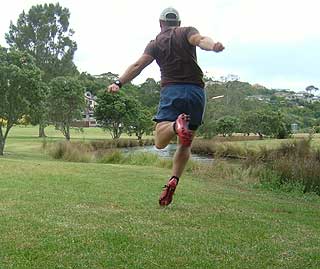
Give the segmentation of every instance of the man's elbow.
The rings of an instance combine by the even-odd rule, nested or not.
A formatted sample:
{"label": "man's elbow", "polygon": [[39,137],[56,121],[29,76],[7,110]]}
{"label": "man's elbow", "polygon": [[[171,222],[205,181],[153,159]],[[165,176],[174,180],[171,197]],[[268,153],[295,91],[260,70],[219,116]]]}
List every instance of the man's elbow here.
{"label": "man's elbow", "polygon": [[132,70],[134,70],[134,72],[139,74],[143,69],[144,67],[141,63],[137,62],[132,65]]}
{"label": "man's elbow", "polygon": [[196,35],[191,36],[189,40],[189,43],[194,46],[199,46],[199,43],[200,45],[202,39],[204,38],[203,36],[199,34],[194,34]]}

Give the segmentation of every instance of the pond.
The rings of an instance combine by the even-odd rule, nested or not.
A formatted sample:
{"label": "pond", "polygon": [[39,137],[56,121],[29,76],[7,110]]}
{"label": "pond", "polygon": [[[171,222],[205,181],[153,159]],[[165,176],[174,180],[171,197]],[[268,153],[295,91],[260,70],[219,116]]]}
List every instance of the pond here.
{"label": "pond", "polygon": [[[176,144],[169,144],[166,148],[162,149],[158,149],[154,146],[135,147],[129,148],[125,148],[124,151],[128,153],[137,152],[146,152],[156,154],[160,157],[165,158],[172,158],[176,150],[177,146]],[[203,162],[209,162],[209,163],[213,161],[213,158],[209,156],[203,156],[195,154],[192,154],[191,157],[192,160]]]}

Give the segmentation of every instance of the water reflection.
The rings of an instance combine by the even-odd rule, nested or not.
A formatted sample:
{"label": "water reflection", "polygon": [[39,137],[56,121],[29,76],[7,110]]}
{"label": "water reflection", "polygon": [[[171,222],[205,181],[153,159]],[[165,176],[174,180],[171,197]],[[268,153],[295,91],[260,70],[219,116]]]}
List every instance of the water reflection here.
{"label": "water reflection", "polygon": [[[154,153],[163,158],[172,158],[176,150],[177,146],[176,144],[169,144],[166,148],[162,149],[158,149],[154,146],[136,147],[131,148],[127,148],[126,147],[125,152],[131,153],[132,152],[145,152]],[[196,154],[192,154],[191,157],[192,161],[193,160],[204,162],[212,162],[213,160],[213,158],[205,156],[201,156]]]}

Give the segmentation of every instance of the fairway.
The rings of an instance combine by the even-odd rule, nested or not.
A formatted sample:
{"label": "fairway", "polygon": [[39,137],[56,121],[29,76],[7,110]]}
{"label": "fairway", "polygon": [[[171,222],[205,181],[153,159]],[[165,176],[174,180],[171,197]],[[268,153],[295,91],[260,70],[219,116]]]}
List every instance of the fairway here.
{"label": "fairway", "polygon": [[52,160],[41,151],[41,140],[34,137],[16,135],[8,140],[8,156],[0,157],[0,268],[257,268],[320,268],[320,198],[313,195],[306,196],[266,191],[232,179],[225,181],[218,178],[205,179],[189,174],[182,178],[175,195],[173,204],[167,208],[160,208],[157,201],[162,187],[170,174],[170,170],[151,167],[89,163],[72,163]]}

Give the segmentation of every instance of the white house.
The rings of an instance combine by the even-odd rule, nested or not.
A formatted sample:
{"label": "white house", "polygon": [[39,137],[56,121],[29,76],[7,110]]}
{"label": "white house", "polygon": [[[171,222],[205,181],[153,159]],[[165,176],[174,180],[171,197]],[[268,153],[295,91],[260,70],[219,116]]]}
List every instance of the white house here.
{"label": "white house", "polygon": [[94,109],[97,104],[96,99],[98,98],[97,97],[93,95],[90,91],[86,91],[84,94],[85,102],[85,108],[83,112],[82,113],[82,118],[83,119],[74,121],[72,125],[76,127],[96,127],[97,125],[96,119],[94,117]]}
{"label": "white house", "polygon": [[97,104],[96,100],[97,98],[97,97],[93,95],[90,91],[86,91],[84,95],[85,97],[85,101],[86,105],[85,109],[82,114],[83,119],[82,120],[84,123],[85,127],[95,127],[97,124],[96,120],[94,117],[94,109]]}

